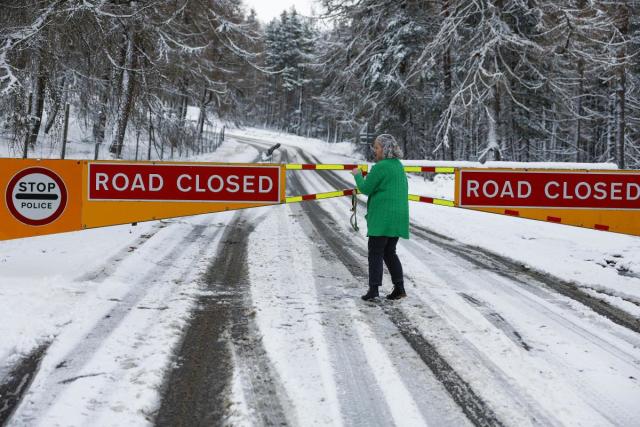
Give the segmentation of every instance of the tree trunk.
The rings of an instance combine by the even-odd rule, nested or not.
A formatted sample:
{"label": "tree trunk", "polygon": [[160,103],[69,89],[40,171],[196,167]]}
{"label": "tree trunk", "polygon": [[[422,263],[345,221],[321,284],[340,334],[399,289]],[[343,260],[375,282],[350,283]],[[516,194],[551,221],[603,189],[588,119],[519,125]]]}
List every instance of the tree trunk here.
{"label": "tree trunk", "polygon": [[148,145],[147,160],[151,160],[151,152],[152,142],[154,146],[155,144],[153,136],[153,124],[151,110],[149,107],[149,113],[148,134]]}
{"label": "tree trunk", "polygon": [[584,64],[581,59],[578,64],[578,70],[580,77],[580,82],[578,90],[577,109],[577,116],[575,128],[575,135],[574,142],[576,149],[576,161],[581,162],[585,161],[585,149],[583,140],[582,135],[582,118],[583,114],[582,99],[584,92]]}
{"label": "tree trunk", "polygon": [[103,144],[105,137],[105,132],[107,124],[107,106],[109,102],[109,95],[110,93],[109,84],[114,82],[106,71],[102,78],[105,82],[105,86],[102,90],[100,100],[101,104],[94,120],[92,131],[95,144]]}
{"label": "tree trunk", "polygon": [[551,161],[557,161],[557,135],[558,131],[557,110],[557,105],[554,101],[553,105],[552,126],[550,146],[550,149],[552,153],[551,157]]}
{"label": "tree trunk", "polygon": [[45,89],[46,85],[46,73],[42,54],[40,54],[38,58],[33,83],[33,97],[31,101],[31,110],[29,130],[27,136],[27,145],[33,148],[35,146],[41,125],[44,102]]}
{"label": "tree trunk", "polygon": [[206,108],[211,100],[211,94],[205,87],[200,107],[200,113],[198,119],[197,130],[199,138],[203,138],[202,137],[204,126],[206,119]]}
{"label": "tree trunk", "polygon": [[480,160],[483,164],[487,159],[488,161],[501,160],[498,140],[496,127],[496,122],[495,118],[490,115],[488,109],[487,112],[488,131],[487,140],[487,147],[485,152],[483,156],[481,156]]}
{"label": "tree trunk", "polygon": [[[616,91],[617,103],[617,118],[616,141],[616,158],[618,167],[623,170],[626,166],[625,157],[625,133],[626,123],[625,112],[626,90],[626,67],[625,63],[626,57],[626,43],[618,48],[617,54],[618,70],[617,69],[618,79]],[[621,33],[626,36],[629,29],[629,10],[626,4],[619,5],[618,15],[619,21],[618,25]]]}
{"label": "tree trunk", "polygon": [[66,77],[63,77],[58,89],[55,88],[54,85],[50,85],[50,88],[52,95],[54,103],[53,104],[52,110],[47,120],[44,131],[45,134],[48,134],[51,128],[54,123],[60,108],[62,100],[62,93],[64,92]]}
{"label": "tree trunk", "polygon": [[298,135],[302,135],[302,115],[303,95],[303,88],[301,85],[300,89],[298,107],[298,122],[296,134]]}
{"label": "tree trunk", "polygon": [[[607,162],[613,157],[611,156],[616,157],[616,153],[615,136],[617,128],[616,121],[616,109],[617,99],[616,94],[611,94],[609,97],[608,113],[607,128],[607,145],[606,150],[608,155]],[[610,84],[611,93],[613,93],[613,86],[614,85]]]}
{"label": "tree trunk", "polygon": [[616,92],[617,100],[617,119],[616,142],[616,154],[617,164],[620,169],[624,169],[626,167],[625,158],[625,129],[626,125],[625,110],[625,104],[626,78],[625,67],[621,66],[621,70],[618,72],[619,76],[618,87]]}
{"label": "tree trunk", "polygon": [[501,106],[499,92],[498,87],[494,87],[493,90],[494,100],[493,98],[494,114],[494,119],[493,123],[494,127],[493,131],[494,135],[494,142],[491,150],[493,153],[493,160],[499,161],[502,160],[501,150],[502,148],[502,133],[501,135],[502,125]]}
{"label": "tree trunk", "polygon": [[[542,160],[548,160],[548,151],[547,142],[546,138],[542,138],[541,141],[542,147],[541,151],[542,155]],[[547,123],[546,108],[544,108],[542,114],[542,126],[546,134],[547,128]]]}
{"label": "tree trunk", "polygon": [[69,105],[68,102],[65,106],[64,119],[63,127],[62,146],[61,155],[61,159],[65,159],[66,153],[66,149],[68,134],[69,111]]}
{"label": "tree trunk", "polygon": [[[447,104],[450,102],[452,95],[452,83],[451,60],[451,50],[450,45],[445,48],[443,56],[443,69],[444,75],[445,97]],[[455,160],[455,143],[453,130],[449,128],[445,137],[446,144],[443,148],[443,160]],[[446,20],[449,16],[449,0],[444,0],[442,7],[443,15]]]}
{"label": "tree trunk", "polygon": [[[29,139],[29,134],[27,133],[25,136],[24,140],[23,149],[23,154],[22,158],[25,159],[28,157]],[[29,93],[27,105],[27,118],[29,118],[31,114],[32,104],[33,94]],[[28,132],[28,128],[27,131]]]}
{"label": "tree trunk", "polygon": [[499,132],[499,122],[498,118],[500,114],[500,105],[497,90],[494,86],[490,91],[489,101],[493,105],[486,105],[484,106],[487,122],[487,145],[485,149],[480,155],[478,160],[482,163],[495,160],[499,161],[502,160]]}
{"label": "tree trunk", "polygon": [[124,139],[131,109],[134,102],[134,89],[135,77],[133,71],[135,64],[135,33],[132,26],[128,32],[126,54],[124,68],[122,75],[121,91],[114,128],[114,133],[109,150],[115,154],[116,158],[121,158]]}

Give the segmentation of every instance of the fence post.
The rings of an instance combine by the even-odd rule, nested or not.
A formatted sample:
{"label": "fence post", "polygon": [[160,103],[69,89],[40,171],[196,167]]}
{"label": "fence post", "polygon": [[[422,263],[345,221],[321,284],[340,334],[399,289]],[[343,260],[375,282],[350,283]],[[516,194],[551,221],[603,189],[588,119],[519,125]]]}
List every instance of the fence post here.
{"label": "fence post", "polygon": [[69,110],[69,105],[67,102],[65,105],[64,119],[63,130],[62,140],[61,159],[65,159],[66,152],[66,148],[68,133]]}

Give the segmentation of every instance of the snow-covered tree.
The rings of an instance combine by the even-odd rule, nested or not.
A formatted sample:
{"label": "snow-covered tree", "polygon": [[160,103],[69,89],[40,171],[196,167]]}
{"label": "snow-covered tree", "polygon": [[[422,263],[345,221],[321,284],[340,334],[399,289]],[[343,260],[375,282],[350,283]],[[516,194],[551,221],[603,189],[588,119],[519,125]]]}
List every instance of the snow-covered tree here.
{"label": "snow-covered tree", "polygon": [[62,95],[68,93],[82,115],[93,124],[95,142],[106,141],[117,158],[121,156],[125,135],[133,117],[139,126],[145,120],[161,121],[171,125],[162,127],[178,133],[170,137],[171,147],[179,148],[190,140],[183,132],[187,105],[200,103],[202,98],[209,99],[228,95],[232,64],[252,55],[241,47],[247,32],[240,0],[161,0],[150,2],[126,0],[42,0],[22,2],[14,6],[0,5],[0,91],[13,101],[2,104],[25,105],[25,97],[31,92],[31,102],[22,115],[30,112],[26,134],[27,142],[32,145],[38,136],[44,101],[48,93],[51,111],[56,112]]}

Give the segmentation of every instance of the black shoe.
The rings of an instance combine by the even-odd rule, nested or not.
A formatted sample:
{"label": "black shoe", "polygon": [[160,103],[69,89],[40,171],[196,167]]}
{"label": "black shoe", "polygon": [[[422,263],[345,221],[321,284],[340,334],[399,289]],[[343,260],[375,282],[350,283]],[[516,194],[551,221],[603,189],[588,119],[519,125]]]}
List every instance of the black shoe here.
{"label": "black shoe", "polygon": [[361,297],[364,301],[368,301],[378,297],[379,295],[378,287],[377,286],[375,287],[370,287],[368,292],[364,295]]}
{"label": "black shoe", "polygon": [[405,291],[404,288],[403,284],[398,284],[400,285],[395,285],[392,292],[385,297],[390,300],[395,300],[406,297],[407,296]]}

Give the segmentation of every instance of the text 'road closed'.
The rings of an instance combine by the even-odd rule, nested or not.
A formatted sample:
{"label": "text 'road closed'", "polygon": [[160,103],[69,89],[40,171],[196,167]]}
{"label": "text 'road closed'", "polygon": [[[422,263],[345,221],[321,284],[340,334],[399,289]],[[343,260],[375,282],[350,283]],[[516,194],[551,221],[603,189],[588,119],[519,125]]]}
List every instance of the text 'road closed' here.
{"label": "text 'road closed'", "polygon": [[633,173],[599,172],[587,172],[493,171],[463,170],[460,174],[460,206],[497,207],[581,208],[586,209],[640,209],[640,175]]}
{"label": "text 'road closed'", "polygon": [[280,168],[271,166],[213,165],[153,164],[136,164],[92,163],[89,167],[88,199],[92,201],[109,200],[154,201],[253,202],[276,203],[280,202]]}

